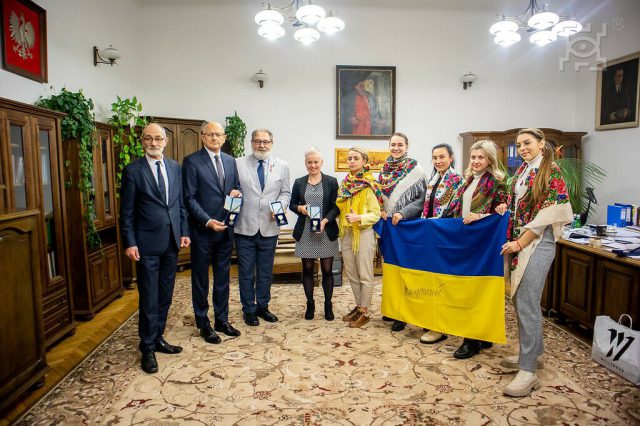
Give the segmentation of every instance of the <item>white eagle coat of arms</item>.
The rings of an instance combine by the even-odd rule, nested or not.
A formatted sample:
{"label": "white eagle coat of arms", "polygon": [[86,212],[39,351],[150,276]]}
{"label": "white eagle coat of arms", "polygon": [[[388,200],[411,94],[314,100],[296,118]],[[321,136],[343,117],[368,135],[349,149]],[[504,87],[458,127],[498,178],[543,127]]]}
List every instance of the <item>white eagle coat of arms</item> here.
{"label": "white eagle coat of arms", "polygon": [[32,23],[25,20],[24,14],[17,15],[15,11],[11,11],[9,26],[11,40],[13,42],[12,47],[13,51],[18,53],[19,57],[25,60],[33,58],[31,51],[35,44],[36,38],[35,32]]}

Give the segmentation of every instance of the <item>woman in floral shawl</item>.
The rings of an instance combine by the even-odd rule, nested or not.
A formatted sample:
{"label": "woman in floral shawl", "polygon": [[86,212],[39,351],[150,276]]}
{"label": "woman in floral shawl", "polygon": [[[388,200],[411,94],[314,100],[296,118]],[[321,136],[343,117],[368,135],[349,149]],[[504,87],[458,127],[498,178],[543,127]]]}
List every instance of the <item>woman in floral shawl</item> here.
{"label": "woman in floral shawl", "polygon": [[337,206],[340,210],[339,221],[339,234],[341,238],[341,247],[345,269],[355,298],[356,306],[343,318],[352,328],[364,326],[369,320],[369,309],[372,297],[374,280],[373,261],[376,249],[376,242],[372,227],[380,218],[380,206],[382,202],[382,195],[380,186],[371,173],[367,164],[368,156],[364,149],[357,147],[351,147],[347,155],[347,162],[350,172],[343,180],[338,190]]}
{"label": "woman in floral shawl", "polygon": [[[452,217],[453,213],[451,204],[454,199],[457,192],[463,186],[465,182],[464,178],[453,169],[454,163],[453,149],[447,144],[438,144],[432,150],[432,162],[434,169],[431,177],[427,185],[423,210],[423,214],[425,218],[429,218]],[[425,330],[426,332],[420,339],[420,343],[431,344],[436,343],[446,339],[448,335],[432,330]]]}
{"label": "woman in floral shawl", "polygon": [[[425,189],[425,180],[424,171],[417,161],[408,157],[407,152],[409,144],[407,135],[396,131],[389,140],[390,155],[383,166],[378,178],[382,190],[383,208],[381,215],[383,220],[391,219],[392,224],[396,225],[400,220],[420,217],[423,208]],[[391,331],[402,331],[407,323],[395,319],[391,327]]]}
{"label": "woman in floral shawl", "polygon": [[559,168],[553,160],[553,151],[546,142],[543,132],[538,129],[528,128],[520,131],[517,136],[516,147],[519,155],[525,161],[515,174],[511,188],[512,199],[510,204],[511,216],[508,235],[509,241],[503,245],[502,252],[514,255],[510,277],[511,294],[518,318],[519,332],[519,356],[506,357],[501,362],[502,367],[519,369],[518,374],[503,390],[506,395],[518,397],[526,396],[540,385],[535,371],[542,362],[537,359],[543,352],[542,320],[540,306],[541,297],[547,275],[555,255],[555,242],[562,234],[563,225],[571,222],[573,216],[566,185]]}
{"label": "woman in floral shawl", "polygon": [[[488,216],[495,212],[496,208],[501,205],[504,211],[510,199],[505,176],[500,169],[500,164],[497,155],[497,148],[494,142],[489,140],[481,140],[474,143],[470,149],[470,158],[469,165],[465,172],[466,183],[460,187],[450,208],[454,217],[462,217],[465,224],[469,224]],[[468,338],[464,338],[462,345],[454,353],[454,357],[460,359],[467,359],[478,353],[482,349],[493,347],[491,343]]]}

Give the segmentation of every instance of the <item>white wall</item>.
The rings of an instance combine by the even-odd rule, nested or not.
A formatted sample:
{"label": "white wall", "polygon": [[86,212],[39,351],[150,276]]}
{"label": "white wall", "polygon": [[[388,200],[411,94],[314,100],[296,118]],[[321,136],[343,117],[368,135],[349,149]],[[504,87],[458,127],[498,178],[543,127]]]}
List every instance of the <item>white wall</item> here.
{"label": "white wall", "polygon": [[[596,188],[596,194],[599,204],[591,219],[592,223],[606,223],[606,205],[618,202],[640,205],[640,181],[636,172],[640,166],[640,127],[603,131],[595,131],[596,81],[597,73],[585,66],[576,75],[575,94],[575,120],[577,129],[589,132],[585,139],[583,157],[587,160],[597,164],[606,170],[607,176],[605,183],[600,188]],[[597,8],[593,21],[606,24],[606,36],[601,37],[600,48],[600,56],[611,60],[640,51],[640,2],[632,0],[628,1],[615,1],[616,8]],[[587,58],[576,59],[594,65],[596,61],[595,55]],[[603,33],[603,27],[599,24],[593,31]]]}
{"label": "white wall", "polygon": [[[449,142],[460,156],[459,132],[474,130],[498,130],[524,126],[550,127],[589,132],[584,151],[585,159],[599,163],[609,174],[606,185],[596,191],[601,205],[613,201],[639,201],[637,183],[627,177],[639,158],[638,129],[594,132],[595,73],[559,66],[571,46],[565,40],[540,49],[525,41],[505,50],[492,43],[488,30],[498,12],[517,13],[525,6],[504,0],[457,0],[446,1],[318,0],[319,4],[338,11],[347,24],[345,31],[306,48],[293,40],[291,27],[285,37],[272,43],[259,37],[252,17],[260,8],[260,0],[112,0],[36,0],[48,12],[49,80],[57,88],[81,89],[96,102],[98,119],[105,119],[116,94],[124,97],[139,96],[146,114],[222,121],[236,110],[250,128],[270,127],[275,135],[274,152],[292,165],[292,179],[304,173],[303,154],[306,147],[317,144],[325,153],[325,171],[334,172],[333,149],[357,144],[378,148],[386,147],[386,141],[335,140],[335,65],[393,65],[397,67],[396,129],[409,134],[411,155],[429,167],[430,148],[437,143]],[[640,13],[638,0],[557,0],[550,8],[571,14],[596,26],[622,16],[627,24],[618,32],[611,31],[602,42],[602,52],[613,58],[638,50]],[[31,103],[45,92],[44,86],[0,69],[0,96]],[[92,66],[92,45],[104,47],[111,43],[123,52],[118,66]],[[470,90],[462,90],[459,77],[470,70],[480,77]],[[271,77],[262,90],[249,79],[260,67]]]}
{"label": "white wall", "polygon": [[[90,0],[35,0],[47,13],[48,72],[49,82],[42,84],[0,69],[0,96],[32,104],[41,96],[49,97],[51,85],[57,93],[63,86],[72,91],[82,89],[85,95],[93,99],[97,118],[103,121],[109,114],[110,106],[116,99],[116,93],[127,98],[136,94],[141,88],[141,70],[139,50],[137,40],[140,29],[140,7],[134,2],[127,0],[112,0],[108,1]],[[118,48],[124,56],[119,64],[113,67],[106,65],[93,66],[93,45],[101,48],[108,47],[109,43]]]}

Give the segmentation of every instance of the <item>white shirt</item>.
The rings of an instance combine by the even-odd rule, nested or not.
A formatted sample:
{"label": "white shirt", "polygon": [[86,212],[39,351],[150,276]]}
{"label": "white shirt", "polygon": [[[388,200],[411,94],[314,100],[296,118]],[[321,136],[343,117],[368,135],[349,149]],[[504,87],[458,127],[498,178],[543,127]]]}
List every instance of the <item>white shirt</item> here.
{"label": "white shirt", "polygon": [[[516,212],[517,210],[518,202],[525,194],[528,188],[526,182],[527,178],[532,170],[535,169],[537,170],[540,167],[543,157],[541,152],[537,157],[527,163],[527,166],[520,177],[516,183],[515,194],[516,195],[515,206]],[[535,234],[540,235],[543,233],[546,226],[538,227],[530,227],[525,224],[525,228],[527,228],[534,232]]]}
{"label": "white shirt", "polygon": [[220,151],[216,153],[206,147],[205,148],[211,159],[214,169],[219,176],[220,176],[220,171],[218,171],[216,164],[215,158],[213,158],[217,155],[220,159],[220,163],[222,167],[222,177],[226,176],[225,175],[224,171],[224,167],[222,164],[222,160]]}
{"label": "white shirt", "polygon": [[157,162],[160,161],[160,168],[163,180],[165,184],[165,195],[168,204],[169,196],[169,188],[167,176],[166,168],[163,155],[160,159],[155,159],[146,154],[145,155],[146,159],[150,167],[155,180],[158,185],[158,173]]}

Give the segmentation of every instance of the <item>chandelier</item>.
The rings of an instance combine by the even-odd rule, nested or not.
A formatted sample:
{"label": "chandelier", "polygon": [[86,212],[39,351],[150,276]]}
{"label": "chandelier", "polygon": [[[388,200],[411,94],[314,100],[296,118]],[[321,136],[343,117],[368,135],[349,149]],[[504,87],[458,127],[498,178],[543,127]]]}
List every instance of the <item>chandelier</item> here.
{"label": "chandelier", "polygon": [[539,46],[543,46],[556,41],[558,37],[568,37],[581,31],[582,27],[581,23],[568,17],[561,17],[555,13],[546,11],[547,4],[543,5],[542,7],[538,6],[537,0],[529,0],[529,5],[525,11],[519,15],[512,17],[505,16],[504,14],[498,15],[499,20],[490,27],[489,31],[494,37],[494,42],[502,46],[509,46],[521,41],[521,35],[517,32],[521,28],[532,34],[528,37],[530,42]]}
{"label": "chandelier", "polygon": [[331,10],[327,14],[323,8],[317,5],[312,4],[310,0],[306,1],[302,0],[293,0],[287,5],[280,8],[272,7],[271,4],[263,5],[263,10],[259,12],[255,15],[255,22],[259,25],[258,34],[270,40],[275,40],[285,35],[285,29],[281,26],[285,21],[290,23],[296,30],[294,34],[294,39],[306,45],[308,45],[316,41],[320,38],[320,32],[330,35],[340,31],[344,29],[345,25],[343,20],[333,15]]}

